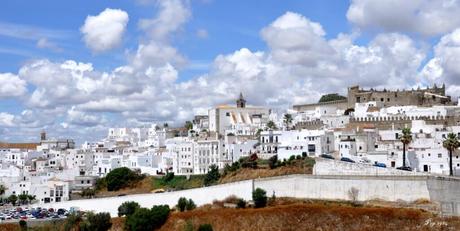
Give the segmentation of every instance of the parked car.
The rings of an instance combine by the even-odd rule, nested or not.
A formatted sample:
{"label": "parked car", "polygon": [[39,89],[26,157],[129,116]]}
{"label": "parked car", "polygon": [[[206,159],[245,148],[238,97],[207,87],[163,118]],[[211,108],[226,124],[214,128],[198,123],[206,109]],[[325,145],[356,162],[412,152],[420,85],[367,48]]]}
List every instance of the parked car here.
{"label": "parked car", "polygon": [[321,155],[320,156],[320,157],[328,159],[336,159],[332,156],[327,154],[323,154]]}
{"label": "parked car", "polygon": [[355,161],[351,159],[346,157],[343,157],[339,160],[346,162],[355,163]]}
{"label": "parked car", "polygon": [[386,164],[382,163],[379,163],[377,162],[373,165],[376,167],[386,168],[387,167]]}
{"label": "parked car", "polygon": [[401,167],[396,168],[399,170],[409,171],[412,171],[412,168],[408,166],[403,166]]}

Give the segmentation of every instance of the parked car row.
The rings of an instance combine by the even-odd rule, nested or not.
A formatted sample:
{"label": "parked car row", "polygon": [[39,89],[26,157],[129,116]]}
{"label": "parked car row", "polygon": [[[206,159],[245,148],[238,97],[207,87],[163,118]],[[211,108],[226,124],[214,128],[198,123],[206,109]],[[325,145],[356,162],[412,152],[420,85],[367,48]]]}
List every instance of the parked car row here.
{"label": "parked car row", "polygon": [[66,209],[62,209],[62,208],[56,210],[52,208],[47,209],[45,208],[38,207],[34,208],[24,208],[19,207],[11,209],[7,210],[7,209],[0,211],[0,220],[4,221],[5,220],[17,220],[40,219],[51,219],[66,218],[70,213]]}
{"label": "parked car row", "polygon": [[[387,167],[386,164],[377,162],[376,161],[373,165],[373,166],[382,168],[386,168]],[[339,160],[342,161],[351,163],[355,163],[357,162],[351,159],[346,157],[343,157]],[[411,171],[413,170],[411,167],[407,166],[403,167],[399,167],[395,169],[407,171]],[[331,155],[327,154],[323,154],[319,156],[322,158],[331,159],[336,159]],[[368,162],[364,161],[362,162],[364,163],[368,163],[370,161],[368,160],[367,160]],[[361,164],[361,161],[360,162]]]}

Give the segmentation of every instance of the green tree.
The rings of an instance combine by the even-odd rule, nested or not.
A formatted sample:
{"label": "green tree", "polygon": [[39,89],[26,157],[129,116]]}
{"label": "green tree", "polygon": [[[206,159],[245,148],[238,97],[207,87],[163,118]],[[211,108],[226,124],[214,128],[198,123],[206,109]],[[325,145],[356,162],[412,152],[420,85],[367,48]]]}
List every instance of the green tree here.
{"label": "green tree", "polygon": [[456,134],[453,133],[449,133],[447,137],[443,142],[443,147],[447,149],[449,153],[449,175],[452,176],[453,176],[453,154],[456,149],[460,146],[460,143]]}
{"label": "green tree", "polygon": [[244,199],[240,198],[239,198],[237,202],[237,208],[245,208],[246,206],[246,201]]}
{"label": "green tree", "polygon": [[266,191],[260,188],[257,188],[252,194],[252,198],[254,202],[255,208],[261,208],[266,206],[267,202],[267,200]]}
{"label": "green tree", "polygon": [[196,208],[196,205],[192,199],[189,199],[187,202],[186,206],[186,210],[189,211],[190,211]]}
{"label": "green tree", "polygon": [[125,229],[132,231],[151,231],[160,227],[165,223],[169,215],[170,211],[169,207],[166,205],[159,206],[155,206],[151,208],[153,209],[141,208],[137,209],[133,214],[127,217],[125,224]]}
{"label": "green tree", "polygon": [[138,181],[143,178],[142,177],[142,176],[126,167],[122,167],[120,168],[116,168],[109,172],[105,178],[105,179],[107,183],[107,190],[110,191],[116,191]]}
{"label": "green tree", "polygon": [[13,194],[9,196],[8,199],[9,202],[12,203],[13,206],[15,206],[18,199],[18,197],[14,194]]}
{"label": "green tree", "polygon": [[192,130],[193,128],[193,123],[190,121],[186,121],[184,127],[188,130]]}
{"label": "green tree", "polygon": [[285,125],[287,130],[289,130],[289,128],[292,123],[293,119],[291,114],[288,113],[284,114],[284,116],[283,121]]}
{"label": "green tree", "polygon": [[327,102],[339,100],[348,99],[344,96],[339,95],[336,93],[331,93],[333,94],[328,94],[321,96],[321,97],[319,101],[320,103],[323,102]]}
{"label": "green tree", "polygon": [[276,130],[277,128],[276,124],[272,121],[271,120],[267,122],[266,127],[268,130]]}
{"label": "green tree", "polygon": [[28,195],[24,193],[20,194],[18,197],[20,205],[21,204],[26,204],[28,200]]}
{"label": "green tree", "polygon": [[82,190],[81,195],[83,197],[91,198],[95,196],[96,192],[96,190],[90,188],[86,188]]}
{"label": "green tree", "polygon": [[4,185],[0,185],[0,196],[3,196],[5,193],[7,189]]}
{"label": "green tree", "polygon": [[28,199],[28,203],[32,203],[36,198],[36,196],[34,195],[26,195],[28,196],[27,201]]}
{"label": "green tree", "polygon": [[198,231],[213,231],[212,225],[210,224],[201,224],[198,229]]}
{"label": "green tree", "polygon": [[123,203],[118,207],[118,215],[119,217],[132,215],[136,210],[140,208],[140,205],[136,202],[132,201],[128,201]]}
{"label": "green tree", "polygon": [[166,175],[162,177],[162,181],[165,182],[165,183],[170,181],[174,179],[174,175],[175,176],[173,172],[170,172],[166,173]]}
{"label": "green tree", "polygon": [[80,230],[83,231],[106,231],[110,229],[112,225],[111,218],[109,213],[99,213],[95,214],[91,212],[87,212],[89,213],[86,213],[86,220],[80,223]]}
{"label": "green tree", "polygon": [[23,231],[27,231],[28,227],[27,226],[27,222],[24,220],[20,220],[19,222],[20,230]]}
{"label": "green tree", "polygon": [[79,225],[82,220],[81,214],[79,213],[72,213],[66,218],[64,226],[64,231],[69,231],[73,230],[77,227],[79,227]]}
{"label": "green tree", "polygon": [[407,145],[411,143],[412,141],[412,136],[411,129],[409,128],[403,128],[402,130],[402,134],[400,138],[400,140],[403,144],[403,167],[406,167],[406,149]]}
{"label": "green tree", "polygon": [[187,204],[188,201],[187,200],[185,197],[180,197],[178,200],[177,206],[176,206],[179,210],[181,212],[185,211]]}
{"label": "green tree", "polygon": [[207,186],[211,185],[219,180],[220,176],[219,170],[217,165],[214,164],[209,167],[209,170],[205,176],[204,181],[205,186]]}
{"label": "green tree", "polygon": [[278,158],[277,155],[275,155],[271,157],[268,160],[268,162],[270,169],[273,169],[277,167]]}

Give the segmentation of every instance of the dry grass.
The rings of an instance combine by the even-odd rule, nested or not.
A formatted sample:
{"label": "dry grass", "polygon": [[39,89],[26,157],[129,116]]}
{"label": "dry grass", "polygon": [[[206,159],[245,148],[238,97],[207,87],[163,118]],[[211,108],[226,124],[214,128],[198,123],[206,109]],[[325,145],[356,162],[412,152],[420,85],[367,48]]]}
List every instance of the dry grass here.
{"label": "dry grass", "polygon": [[[195,231],[200,224],[211,224],[216,231],[265,230],[271,231],[310,230],[367,230],[371,231],[380,230],[395,230],[399,231],[410,230],[460,230],[460,217],[446,218],[438,217],[429,212],[417,209],[382,207],[373,207],[369,205],[361,205],[365,207],[354,207],[350,202],[332,201],[300,200],[292,198],[277,198],[273,205],[269,207],[258,209],[249,208],[243,209],[222,208],[218,203],[233,202],[236,198],[230,197],[211,205],[206,205],[192,211],[182,212],[173,212],[160,230],[187,230],[192,227]],[[123,231],[125,218],[113,218],[111,231]],[[19,230],[19,225],[15,224],[0,224],[0,231]],[[62,230],[48,224],[31,230]]]}
{"label": "dry grass", "polygon": [[335,203],[326,204],[313,202],[314,203],[299,202],[292,204],[283,200],[281,205],[259,209],[226,209],[209,207],[209,206],[192,211],[180,213],[173,213],[161,230],[183,230],[188,226],[192,226],[196,228],[201,224],[210,223],[215,230],[231,231],[242,230],[359,230],[448,230],[460,230],[460,218],[441,218],[433,216],[431,213],[420,210],[399,208],[353,207],[345,204]]}
{"label": "dry grass", "polygon": [[312,174],[312,166],[307,166],[304,162],[300,160],[301,161],[295,160],[297,161],[293,161],[292,165],[286,166],[282,166],[274,169],[264,168],[253,169],[249,168],[242,168],[228,174],[220,179],[218,183],[226,183],[244,180],[254,179],[261,178],[269,177],[286,175],[293,174]]}

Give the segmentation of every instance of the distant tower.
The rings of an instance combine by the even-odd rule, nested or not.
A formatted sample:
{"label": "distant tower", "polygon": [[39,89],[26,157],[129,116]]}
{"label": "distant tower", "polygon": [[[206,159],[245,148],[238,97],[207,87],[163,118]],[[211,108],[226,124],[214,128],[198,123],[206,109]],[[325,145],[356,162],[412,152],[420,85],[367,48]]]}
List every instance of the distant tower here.
{"label": "distant tower", "polygon": [[244,95],[240,92],[239,98],[238,98],[236,102],[237,108],[245,108],[246,102],[246,101],[243,96]]}
{"label": "distant tower", "polygon": [[45,141],[46,139],[46,132],[43,130],[40,134],[40,139],[41,141]]}

